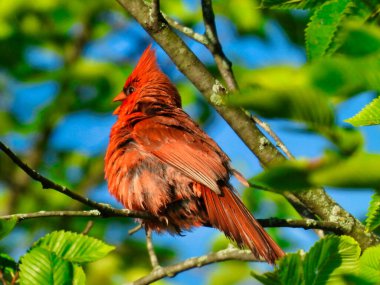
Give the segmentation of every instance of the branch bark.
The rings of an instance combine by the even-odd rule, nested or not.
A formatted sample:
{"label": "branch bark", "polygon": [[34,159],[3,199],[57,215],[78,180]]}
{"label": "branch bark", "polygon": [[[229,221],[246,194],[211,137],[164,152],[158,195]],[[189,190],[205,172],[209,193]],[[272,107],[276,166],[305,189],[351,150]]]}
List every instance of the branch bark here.
{"label": "branch bark", "polygon": [[202,267],[206,265],[218,262],[230,260],[234,260],[263,262],[265,260],[259,260],[255,258],[251,251],[247,250],[241,250],[234,248],[227,248],[227,249],[205,255],[199,257],[195,257],[187,259],[181,262],[174,265],[158,268],[154,270],[148,275],[141,278],[137,280],[132,283],[134,285],[143,285],[152,283],[165,277],[174,277],[178,273],[186,271],[190,269],[198,267]]}
{"label": "branch bark", "polygon": [[[202,63],[190,50],[176,33],[172,31],[167,22],[161,18],[160,29],[158,33],[151,29],[146,19],[150,8],[141,0],[116,0],[140,24],[166,52],[182,73],[189,79],[233,129],[256,156],[264,167],[268,167],[284,160],[285,158],[277,148],[265,137],[251,119],[249,114],[243,110],[227,106],[223,103],[223,99],[226,94],[226,90],[224,86],[214,78]],[[356,239],[363,249],[380,242],[375,234],[367,232],[363,224],[340,206],[322,189],[313,189],[302,193],[292,194],[285,193],[284,196],[294,205],[294,196],[306,206],[308,210],[323,220],[330,221],[338,221],[344,224],[347,228],[347,234]]]}
{"label": "branch bark", "polygon": [[[31,219],[42,218],[65,217],[79,217],[102,218],[123,217],[145,219],[154,219],[144,212],[132,211],[125,209],[120,209],[114,208],[107,204],[102,204],[91,201],[95,204],[98,204],[98,207],[104,207],[102,210],[96,209],[84,211],[69,210],[55,211],[41,211],[29,213],[23,213],[0,216],[0,220],[17,219],[18,222]],[[301,228],[306,230],[311,229],[320,229],[338,234],[344,234],[346,229],[339,224],[340,223],[325,221],[320,221],[309,219],[301,219],[297,220],[291,219],[267,218],[269,219],[256,219],[263,227],[278,227]],[[139,225],[130,230],[129,234],[132,234],[141,229],[142,225]]]}

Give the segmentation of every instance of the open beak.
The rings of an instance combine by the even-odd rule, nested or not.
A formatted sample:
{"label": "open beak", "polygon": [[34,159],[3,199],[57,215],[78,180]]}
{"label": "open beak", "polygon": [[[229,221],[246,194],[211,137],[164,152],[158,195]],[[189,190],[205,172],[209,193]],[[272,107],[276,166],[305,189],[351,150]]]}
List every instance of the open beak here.
{"label": "open beak", "polygon": [[123,91],[121,91],[113,100],[113,102],[122,101],[125,99],[126,99],[127,96],[125,95]]}

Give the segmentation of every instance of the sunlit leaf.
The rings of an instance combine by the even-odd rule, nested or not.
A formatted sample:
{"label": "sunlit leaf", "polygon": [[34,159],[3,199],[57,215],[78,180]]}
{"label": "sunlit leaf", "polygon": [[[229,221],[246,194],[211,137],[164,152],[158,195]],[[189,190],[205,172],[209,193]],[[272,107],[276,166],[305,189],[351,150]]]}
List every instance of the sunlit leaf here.
{"label": "sunlit leaf", "polygon": [[379,284],[380,282],[380,246],[378,245],[379,246],[370,247],[365,250],[359,261],[359,276],[371,283],[375,284]]}
{"label": "sunlit leaf", "polygon": [[73,280],[72,284],[75,285],[85,285],[86,283],[86,276],[84,271],[82,267],[78,265],[74,264],[73,265],[74,272],[73,276]]}
{"label": "sunlit leaf", "polygon": [[275,118],[288,118],[308,124],[312,126],[331,126],[334,122],[334,113],[326,98],[316,93],[312,90],[299,90],[275,91],[256,88],[244,89],[244,95],[234,96],[230,99],[231,104],[245,107],[251,109],[264,117]]}
{"label": "sunlit leaf", "polygon": [[80,263],[91,262],[99,259],[103,257],[115,248],[97,239],[88,236],[70,232],[61,231],[57,231],[49,234],[37,242],[37,245],[56,254],[59,257],[65,260],[76,263]]}
{"label": "sunlit leaf", "polygon": [[332,0],[326,2],[313,14],[306,30],[306,47],[308,56],[310,60],[314,60],[323,56],[326,54],[331,44],[334,39],[334,35],[338,29],[352,5],[350,0]]}
{"label": "sunlit leaf", "polygon": [[352,56],[361,57],[375,53],[380,52],[380,28],[376,26],[372,25],[364,25],[360,22],[352,22],[345,26],[343,43],[337,52]]}
{"label": "sunlit leaf", "polygon": [[299,285],[304,284],[303,269],[302,261],[301,257],[299,253],[291,253],[293,254],[288,254],[278,262],[279,270],[278,274],[281,281],[281,284],[286,284]]}
{"label": "sunlit leaf", "polygon": [[351,118],[346,120],[345,121],[352,124],[352,125],[356,126],[375,125],[380,124],[380,98],[375,98],[374,100],[367,105],[358,113]]}
{"label": "sunlit leaf", "polygon": [[262,0],[262,4],[264,7],[281,8],[288,8],[307,9],[314,9],[320,6],[323,2],[312,0]]}
{"label": "sunlit leaf", "polygon": [[372,231],[378,227],[380,226],[380,194],[378,193],[374,193],[376,194],[372,195],[369,207],[367,214],[366,225],[367,229],[371,230]]}
{"label": "sunlit leaf", "polygon": [[285,161],[279,165],[277,165],[267,169],[253,178],[249,180],[250,183],[274,190],[283,191],[291,190],[296,192],[296,190],[301,191],[312,186],[312,184],[308,181],[308,177],[310,170],[310,163],[305,160],[293,160],[291,161]]}
{"label": "sunlit leaf", "polygon": [[53,253],[47,250],[40,247],[35,247],[21,258],[20,271],[20,285],[39,285],[43,284],[60,285],[66,285],[72,284],[73,270],[71,263],[62,259],[58,257]]}
{"label": "sunlit leaf", "polygon": [[6,220],[2,219],[0,221],[0,240],[9,234],[13,229],[16,225],[18,221],[18,219],[14,217],[15,218],[5,219]]}
{"label": "sunlit leaf", "polygon": [[317,185],[323,185],[337,187],[360,188],[376,188],[380,186],[380,174],[378,167],[380,164],[380,154],[358,153],[350,157],[337,163],[325,167],[312,173],[310,176],[310,182]]}
{"label": "sunlit leaf", "polygon": [[360,276],[358,276],[354,274],[351,274],[347,273],[349,274],[345,274],[342,276],[342,280],[346,283],[343,284],[348,285],[376,285],[376,283],[370,282],[366,279]]}
{"label": "sunlit leaf", "polygon": [[353,238],[346,236],[333,236],[331,235],[324,238],[316,243],[305,256],[304,263],[304,272],[305,284],[330,284],[332,285],[345,284],[342,279],[341,275],[345,273],[353,273],[357,270],[359,255],[360,257],[360,248],[357,242]]}
{"label": "sunlit leaf", "polygon": [[281,281],[279,279],[278,272],[276,271],[274,272],[267,272],[263,274],[260,274],[255,272],[251,272],[251,274],[252,276],[263,284],[266,285],[282,285]]}

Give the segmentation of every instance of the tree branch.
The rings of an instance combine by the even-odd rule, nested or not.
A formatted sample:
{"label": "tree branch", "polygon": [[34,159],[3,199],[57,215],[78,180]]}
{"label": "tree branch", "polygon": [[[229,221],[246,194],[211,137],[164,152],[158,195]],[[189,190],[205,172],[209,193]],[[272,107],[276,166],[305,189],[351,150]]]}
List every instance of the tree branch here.
{"label": "tree branch", "polygon": [[252,120],[264,130],[269,136],[273,138],[276,143],[277,148],[278,147],[284,152],[288,159],[294,159],[294,157],[289,150],[282,141],[276,133],[271,129],[269,125],[256,116],[251,116]]}
{"label": "tree branch", "polygon": [[[248,147],[256,156],[260,161],[263,166],[268,167],[276,164],[284,160],[284,156],[262,133],[244,110],[227,106],[224,103],[225,87],[214,78],[198,58],[193,54],[178,35],[172,31],[167,22],[163,18],[160,24],[160,31],[156,32],[152,31],[146,21],[146,15],[149,15],[149,7],[145,4],[143,0],[117,0],[131,16],[135,18],[140,24],[166,52],[179,69],[194,85],[216,109],[219,113],[234,130]],[[292,196],[305,205],[308,211],[318,216],[321,220],[332,221],[341,221],[348,229],[347,234],[355,238],[363,249],[380,242],[375,234],[367,232],[363,224],[340,206],[322,189],[313,189],[299,193],[283,193],[290,203],[294,203]]]}
{"label": "tree branch", "polygon": [[177,21],[171,18],[167,15],[164,13],[162,13],[162,15],[166,21],[167,21],[170,26],[179,31],[188,37],[193,39],[198,42],[206,46],[210,43],[209,42],[207,38],[204,35],[197,33],[192,29],[188,27],[183,25]]}
{"label": "tree branch", "polygon": [[202,12],[204,21],[205,29],[205,35],[208,40],[208,44],[206,45],[212,54],[214,58],[218,68],[222,76],[226,83],[229,90],[234,91],[238,90],[238,85],[234,75],[232,71],[232,65],[224,53],[220,42],[217,33],[215,22],[215,17],[212,6],[212,0],[202,0]]}
{"label": "tree branch", "polygon": [[149,284],[153,282],[161,279],[165,277],[173,277],[177,274],[188,270],[194,268],[198,267],[202,267],[206,265],[218,262],[230,260],[234,260],[263,262],[265,260],[259,260],[253,255],[251,251],[247,250],[241,250],[234,248],[227,248],[227,249],[201,256],[197,257],[190,258],[183,261],[174,265],[158,268],[154,270],[148,275],[141,278],[137,280],[132,283],[134,285],[142,285]]}
{"label": "tree branch", "polygon": [[159,29],[160,21],[159,23],[160,11],[160,1],[158,0],[152,0],[150,18],[151,16],[151,25],[155,31],[158,31]]}
{"label": "tree branch", "polygon": [[[102,218],[121,217],[138,218],[143,219],[152,218],[144,213],[125,209],[116,209],[107,204],[99,204],[107,209],[105,212],[98,209],[83,211],[73,211],[69,210],[57,211],[43,211],[28,213],[23,213],[0,216],[0,220],[17,219],[18,223],[25,220],[40,218],[63,217],[81,217]],[[291,219],[267,218],[269,219],[256,219],[263,227],[278,227],[301,228],[306,230],[311,229],[320,229],[338,234],[345,234],[346,228],[338,223],[337,222],[321,221],[310,219],[301,219],[297,220]],[[141,229],[142,225],[139,225],[130,230],[129,234],[132,234]]]}
{"label": "tree branch", "polygon": [[[134,211],[125,209],[123,210],[113,208],[106,204],[98,203],[80,195],[72,191],[66,187],[58,184],[47,178],[43,176],[36,171],[32,169],[26,164],[14,153],[4,144],[0,140],[0,149],[17,165],[28,175],[33,179],[41,183],[43,189],[52,189],[57,191],[83,204],[100,211],[101,215],[105,216],[119,214],[125,216],[147,219],[152,219],[152,216],[148,215],[147,213],[143,212]],[[83,215],[89,215],[88,213]]]}

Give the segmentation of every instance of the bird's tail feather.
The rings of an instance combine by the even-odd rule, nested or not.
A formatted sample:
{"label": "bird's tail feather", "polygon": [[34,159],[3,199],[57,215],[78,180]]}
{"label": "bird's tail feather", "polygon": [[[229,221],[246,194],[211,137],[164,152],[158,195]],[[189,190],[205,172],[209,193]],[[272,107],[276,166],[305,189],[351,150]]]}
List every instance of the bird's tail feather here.
{"label": "bird's tail feather", "polygon": [[273,264],[276,260],[285,254],[282,250],[265,231],[245,206],[237,195],[235,195],[233,191],[227,187],[223,187],[222,196],[204,187],[205,188],[202,192],[208,215],[210,224],[215,227],[224,232],[226,235],[237,243],[239,247],[246,246],[258,257],[264,258],[268,263]]}

